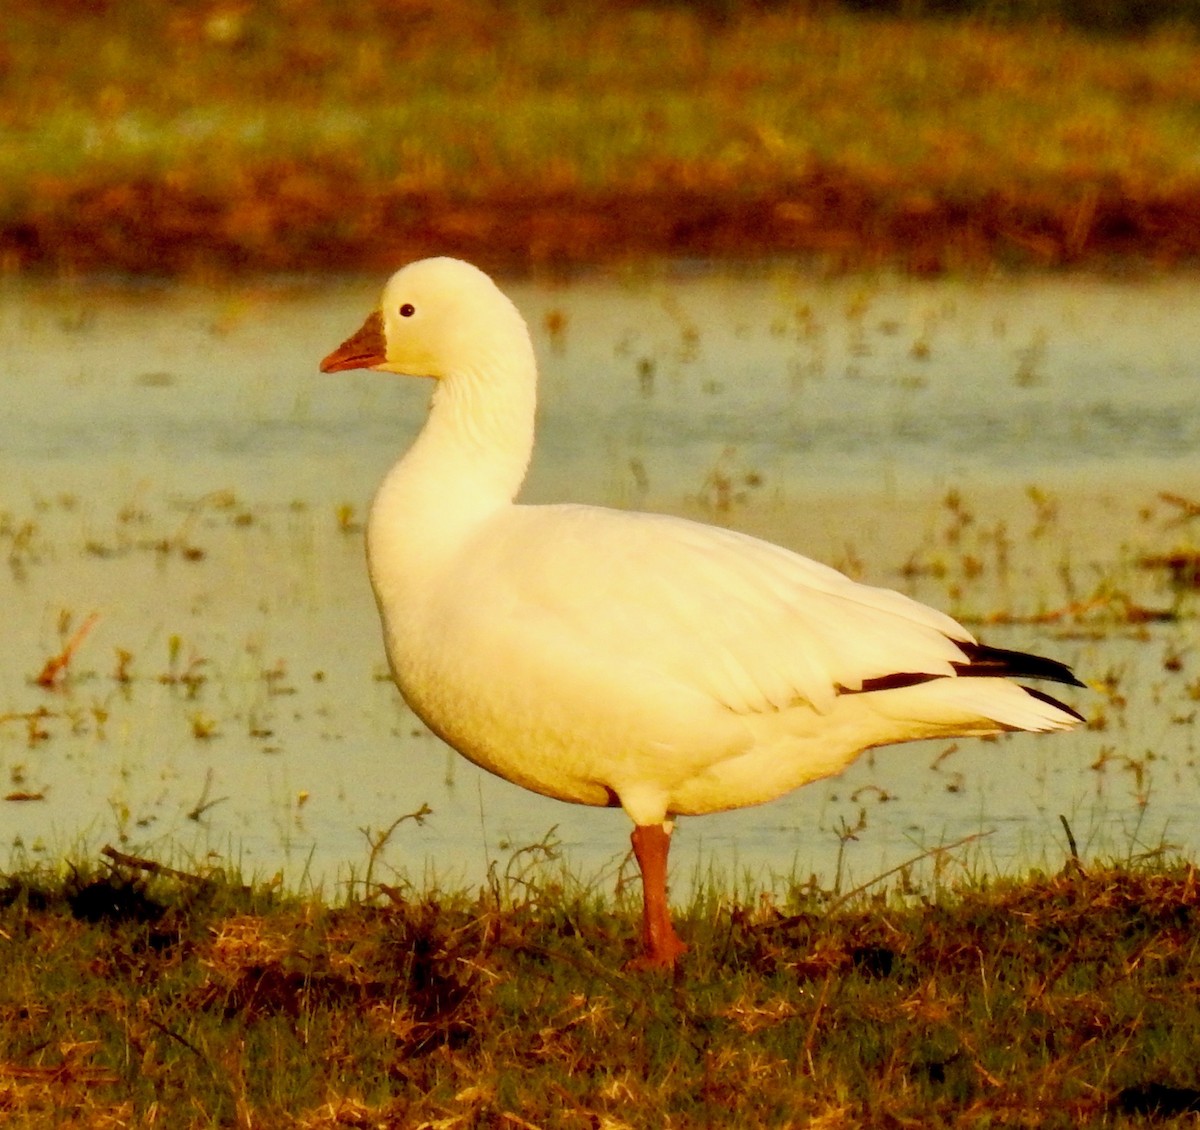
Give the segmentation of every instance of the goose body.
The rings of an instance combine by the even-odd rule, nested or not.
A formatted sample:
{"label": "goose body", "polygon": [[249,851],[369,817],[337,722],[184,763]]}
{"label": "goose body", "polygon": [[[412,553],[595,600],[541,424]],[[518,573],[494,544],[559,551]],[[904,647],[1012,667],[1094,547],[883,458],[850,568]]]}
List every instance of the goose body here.
{"label": "goose body", "polygon": [[666,858],[672,819],[761,803],[843,769],[867,748],[923,738],[1067,729],[1081,719],[1072,709],[1013,680],[1024,676],[1078,684],[1067,667],[1039,657],[984,647],[953,619],[897,593],[856,583],[834,570],[757,538],[673,517],[570,504],[526,507],[515,502],[532,451],[537,366],[524,319],[488,276],[462,261],[431,258],[396,272],[365,326],[322,362],[322,371],[369,368],[436,379],[428,420],[411,448],[387,475],[372,505],[367,527],[368,563],[393,676],[407,703],[432,730],[471,761],[519,785],[568,802],[623,807],[635,824],[633,842],[644,880],[644,965],[671,965],[683,948],[670,923],[665,890]]}

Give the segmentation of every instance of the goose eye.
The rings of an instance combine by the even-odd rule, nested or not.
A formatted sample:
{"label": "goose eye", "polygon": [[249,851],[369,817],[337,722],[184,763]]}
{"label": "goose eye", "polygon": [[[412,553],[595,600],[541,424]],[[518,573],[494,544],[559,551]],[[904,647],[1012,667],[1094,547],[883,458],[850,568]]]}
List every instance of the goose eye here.
{"label": "goose eye", "polygon": [[415,313],[415,307],[410,303],[404,303],[399,310],[399,314],[403,317],[407,318],[413,316]]}

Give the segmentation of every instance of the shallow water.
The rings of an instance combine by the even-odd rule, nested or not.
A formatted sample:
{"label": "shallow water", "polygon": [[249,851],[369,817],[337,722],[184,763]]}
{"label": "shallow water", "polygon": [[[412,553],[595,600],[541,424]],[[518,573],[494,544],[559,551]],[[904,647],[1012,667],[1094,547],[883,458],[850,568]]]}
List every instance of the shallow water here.
{"label": "shallow water", "polygon": [[[1080,734],[898,746],[863,759],[847,774],[761,808],[682,822],[673,849],[678,881],[714,868],[728,882],[792,873],[861,882],[935,845],[981,835],[957,860],[1002,869],[1062,861],[1066,815],[1084,851],[1198,843],[1195,717],[1200,690],[1195,595],[1136,565],[1139,557],[1196,542],[1196,520],[1160,493],[1200,499],[1200,291],[1193,276],[1134,282],[1072,278],[976,282],[855,279],[826,282],[783,268],[736,275],[681,271],[507,287],[533,324],[544,369],[540,441],[526,496],[666,509],[744,528],[956,612],[994,644],[1037,648],[1071,663],[1099,689],[1065,694],[1095,721]],[[105,842],[183,863],[207,856],[327,889],[366,867],[369,837],[426,804],[433,814],[399,824],[378,858],[376,875],[473,884],[537,855],[512,853],[553,833],[574,870],[610,881],[623,862],[629,824],[620,813],[573,808],[524,793],[452,756],[411,717],[388,681],[357,526],[378,479],[420,426],[428,388],[375,374],[319,375],[315,363],[362,321],[382,280],[286,281],[231,288],[4,284],[0,435],[0,542],[6,627],[0,662],[0,789],[13,799],[0,803],[0,839],[18,859],[93,851]],[[92,612],[98,614],[55,690],[32,678]],[[1175,622],[1129,623],[1117,591],[1140,609],[1175,609]],[[986,624],[1043,612],[1044,623]]]}

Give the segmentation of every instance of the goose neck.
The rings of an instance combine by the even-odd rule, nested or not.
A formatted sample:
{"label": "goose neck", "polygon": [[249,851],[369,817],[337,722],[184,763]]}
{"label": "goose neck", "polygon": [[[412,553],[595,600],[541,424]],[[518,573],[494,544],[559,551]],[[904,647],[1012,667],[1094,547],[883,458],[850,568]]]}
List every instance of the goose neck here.
{"label": "goose neck", "polygon": [[381,569],[390,561],[417,571],[417,558],[431,568],[453,556],[480,526],[514,501],[525,476],[533,446],[536,403],[536,380],[510,379],[491,371],[486,374],[460,373],[442,379],[435,389],[426,424],[411,448],[386,477],[374,501],[368,526],[368,550]]}
{"label": "goose neck", "polygon": [[456,481],[481,502],[506,503],[513,501],[525,477],[533,449],[536,396],[534,380],[499,379],[495,373],[460,372],[442,380],[434,391],[428,421],[410,454],[421,462],[434,465],[443,488]]}

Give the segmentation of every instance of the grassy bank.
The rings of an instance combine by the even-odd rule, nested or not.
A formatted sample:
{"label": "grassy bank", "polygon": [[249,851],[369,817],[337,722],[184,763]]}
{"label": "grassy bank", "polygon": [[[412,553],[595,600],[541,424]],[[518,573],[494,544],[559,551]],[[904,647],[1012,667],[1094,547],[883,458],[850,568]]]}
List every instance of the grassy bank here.
{"label": "grassy bank", "polygon": [[476,897],[387,893],[379,905],[307,905],[213,878],[153,875],[119,856],[109,871],[62,880],[21,874],[0,881],[0,1113],[7,1126],[685,1127],[728,1124],[733,1109],[739,1126],[1131,1126],[1200,1109],[1200,1013],[1193,1006],[1200,952],[1196,927],[1200,890],[1193,866],[1159,864],[1087,869],[1074,860],[1060,873],[1013,882],[969,883],[925,896],[899,890],[839,900],[810,888],[793,889],[784,902],[742,907],[702,894],[681,919],[693,947],[675,981],[620,971],[634,947],[633,907],[610,908],[562,882],[535,883],[503,897],[498,885]]}
{"label": "grassy bank", "polygon": [[1130,256],[1172,264],[1200,253],[1200,83],[1196,31],[1179,24],[1134,37],[1102,37],[1062,23],[900,18],[808,5],[563,5],[371,0],[348,7],[325,0],[153,4],[145,0],[63,0],[47,5],[15,0],[0,30],[0,258],[10,268],[150,271],[380,269],[429,251],[464,254],[490,265],[585,262],[659,254],[742,257],[806,253],[835,268],[887,262],[922,271],[1002,262],[1061,264]]}

